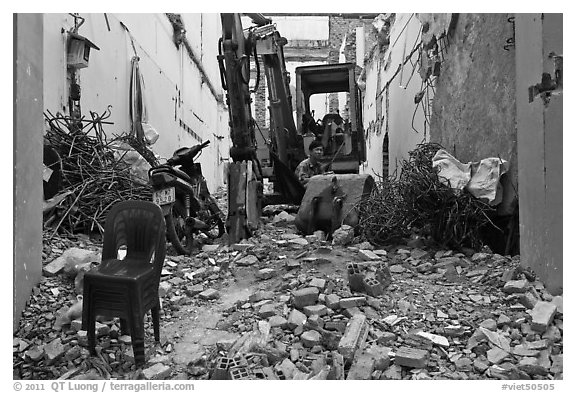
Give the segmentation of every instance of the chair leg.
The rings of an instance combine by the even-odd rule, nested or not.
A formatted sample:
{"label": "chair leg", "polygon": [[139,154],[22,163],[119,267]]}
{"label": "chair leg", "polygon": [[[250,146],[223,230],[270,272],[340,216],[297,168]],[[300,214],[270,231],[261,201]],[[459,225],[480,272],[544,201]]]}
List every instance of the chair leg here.
{"label": "chair leg", "polygon": [[89,306],[87,326],[88,347],[91,355],[96,355],[95,344],[96,346],[96,338],[95,327],[96,317],[93,311],[93,307],[91,307],[92,299],[90,299],[89,303],[88,301]]}
{"label": "chair leg", "polygon": [[154,333],[155,342],[159,342],[160,340],[160,327],[159,316],[160,310],[159,306],[154,306],[151,310]]}
{"label": "chair leg", "polygon": [[143,320],[138,320],[131,324],[131,332],[132,346],[134,355],[135,365],[138,367],[144,365],[145,361],[144,331]]}
{"label": "chair leg", "polygon": [[94,307],[93,302],[94,300],[92,294],[93,290],[89,280],[85,278],[83,294],[83,298],[82,325],[82,330],[85,330],[87,333],[88,344],[88,348],[92,356],[96,354],[95,347],[95,322]]}
{"label": "chair leg", "polygon": [[144,315],[141,311],[140,303],[138,298],[135,296],[130,298],[128,314],[131,319],[129,323],[130,327],[131,337],[135,363],[136,367],[144,366],[145,360],[144,331]]}
{"label": "chair leg", "polygon": [[90,314],[91,309],[90,306],[90,300],[91,298],[89,294],[89,283],[85,283],[84,288],[83,294],[82,323],[82,327],[81,325],[82,330],[87,331],[88,331],[88,317]]}

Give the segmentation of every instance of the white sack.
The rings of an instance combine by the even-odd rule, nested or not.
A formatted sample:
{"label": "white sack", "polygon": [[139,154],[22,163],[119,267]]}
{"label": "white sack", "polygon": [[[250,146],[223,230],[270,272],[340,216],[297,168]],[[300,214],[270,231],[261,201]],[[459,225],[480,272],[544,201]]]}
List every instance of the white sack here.
{"label": "white sack", "polygon": [[456,190],[461,190],[465,189],[471,193],[476,198],[481,199],[487,202],[492,206],[498,205],[502,200],[502,188],[499,181],[501,176],[509,170],[509,163],[499,158],[488,158],[484,159],[479,162],[470,162],[464,165],[444,150],[440,148],[432,160],[432,166],[439,169],[438,175],[440,182]]}

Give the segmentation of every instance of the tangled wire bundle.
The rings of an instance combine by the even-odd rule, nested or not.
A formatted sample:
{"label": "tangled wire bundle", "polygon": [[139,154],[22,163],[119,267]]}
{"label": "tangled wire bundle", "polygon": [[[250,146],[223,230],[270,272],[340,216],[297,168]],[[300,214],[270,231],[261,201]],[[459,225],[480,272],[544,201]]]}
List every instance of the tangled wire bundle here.
{"label": "tangled wire bundle", "polygon": [[108,141],[101,124],[112,124],[102,121],[110,115],[108,111],[101,115],[91,112],[92,120],[83,120],[77,124],[62,115],[44,114],[50,126],[45,135],[45,141],[58,152],[61,159],[62,189],[70,195],[61,201],[55,210],[61,212],[45,217],[45,226],[54,226],[53,234],[60,230],[72,233],[80,231],[89,232],[96,230],[103,234],[103,226],[108,211],[117,202],[129,199],[138,199],[151,200],[151,191],[149,187],[136,181],[130,172],[130,166],[115,151],[113,144],[118,140],[123,141],[120,137]]}
{"label": "tangled wire bundle", "polygon": [[435,170],[432,166],[432,158],[442,146],[435,143],[422,143],[409,153],[409,160],[402,160],[400,175],[379,179],[370,196],[362,201],[360,205],[361,219],[359,227],[370,242],[381,245],[407,237],[414,232],[429,234],[432,239],[443,246],[459,249],[466,247],[480,249],[483,244],[480,231],[486,224],[491,224],[490,215],[496,210],[486,203],[474,197],[466,191],[458,192],[441,183]]}

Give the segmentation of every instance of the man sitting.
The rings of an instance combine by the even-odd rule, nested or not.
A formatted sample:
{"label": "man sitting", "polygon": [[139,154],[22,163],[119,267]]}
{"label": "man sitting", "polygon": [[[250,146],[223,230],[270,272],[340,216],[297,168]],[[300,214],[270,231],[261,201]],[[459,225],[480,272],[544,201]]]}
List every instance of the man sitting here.
{"label": "man sitting", "polygon": [[323,155],[324,149],[322,143],[319,141],[315,140],[310,143],[309,148],[309,157],[301,162],[296,169],[295,173],[301,183],[306,186],[308,182],[310,177],[324,173],[326,168],[320,164],[319,160]]}

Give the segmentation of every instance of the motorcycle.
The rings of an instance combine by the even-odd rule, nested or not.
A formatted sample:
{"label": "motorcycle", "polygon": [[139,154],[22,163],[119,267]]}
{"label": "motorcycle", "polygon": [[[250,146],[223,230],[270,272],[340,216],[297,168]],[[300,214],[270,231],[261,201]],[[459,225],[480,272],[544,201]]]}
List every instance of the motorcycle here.
{"label": "motorcycle", "polygon": [[168,239],[179,254],[189,255],[192,250],[195,235],[202,233],[212,239],[220,237],[225,233],[224,216],[209,191],[199,163],[193,162],[199,154],[211,141],[207,141],[189,148],[185,147],[176,150],[166,163],[150,168],[149,173],[149,183],[153,190],[152,198],[154,203],[158,204],[162,209],[165,217]]}

